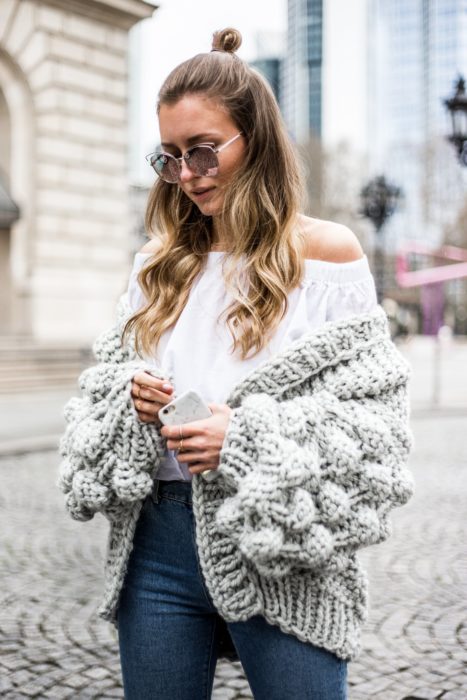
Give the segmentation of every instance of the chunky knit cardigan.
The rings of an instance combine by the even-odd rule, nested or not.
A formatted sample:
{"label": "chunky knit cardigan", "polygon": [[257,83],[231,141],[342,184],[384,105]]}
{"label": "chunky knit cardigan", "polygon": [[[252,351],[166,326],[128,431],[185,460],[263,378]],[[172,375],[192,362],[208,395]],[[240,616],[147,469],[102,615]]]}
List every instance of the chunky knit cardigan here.
{"label": "chunky knit cardigan", "polygon": [[[225,621],[240,621],[259,614],[285,632],[329,650],[345,660],[356,659],[360,650],[360,630],[368,615],[366,576],[357,557],[357,549],[383,541],[390,535],[389,510],[406,503],[413,493],[413,482],[407,464],[411,443],[407,386],[410,369],[390,339],[385,311],[379,307],[373,312],[329,323],[306,335],[247,375],[232,391],[226,402],[232,410],[215,480],[208,481],[194,474],[192,485],[197,547],[204,578],[217,610]],[[125,294],[119,302],[117,325],[97,339],[93,349],[98,363],[80,376],[81,398],[72,398],[65,408],[67,427],[61,442],[62,460],[59,471],[59,486],[66,495],[66,507],[75,520],[88,520],[100,511],[110,522],[104,598],[97,614],[114,623],[138,517],[165,451],[165,442],[156,426],[139,421],[130,394],[130,382],[136,371],[148,366],[135,352],[133,342],[122,348],[121,330],[130,312]]]}

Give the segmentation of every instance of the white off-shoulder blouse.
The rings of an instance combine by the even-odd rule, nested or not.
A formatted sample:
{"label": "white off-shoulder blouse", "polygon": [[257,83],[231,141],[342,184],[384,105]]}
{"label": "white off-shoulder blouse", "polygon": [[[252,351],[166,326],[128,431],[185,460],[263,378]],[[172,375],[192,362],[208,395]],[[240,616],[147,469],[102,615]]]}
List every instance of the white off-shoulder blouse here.
{"label": "white off-shoulder blouse", "polygon": [[[175,396],[191,389],[198,391],[208,403],[224,403],[232,388],[248,373],[271,356],[282,350],[306,333],[317,329],[327,321],[339,320],[355,314],[371,311],[377,304],[375,285],[366,256],[352,262],[335,263],[318,260],[305,260],[305,274],[299,286],[290,293],[288,310],[267,346],[258,354],[250,359],[242,360],[231,354],[232,338],[226,324],[216,321],[232,300],[225,287],[222,271],[223,252],[209,252],[205,269],[194,282],[187,302],[176,324],[163,334],[155,357],[146,359],[155,363],[172,381]],[[144,304],[144,296],[137,280],[137,275],[151,254],[136,253],[128,285],[128,295],[131,309],[136,312]],[[165,462],[161,464],[156,478],[163,480],[191,480],[192,476],[185,465],[178,462],[173,451],[168,450]]]}

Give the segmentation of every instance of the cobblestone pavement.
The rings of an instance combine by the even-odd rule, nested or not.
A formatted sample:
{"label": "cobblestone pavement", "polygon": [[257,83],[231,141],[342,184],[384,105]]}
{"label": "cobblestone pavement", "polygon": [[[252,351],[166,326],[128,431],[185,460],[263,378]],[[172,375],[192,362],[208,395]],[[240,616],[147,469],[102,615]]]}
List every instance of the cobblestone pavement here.
{"label": "cobblestone pavement", "polygon": [[[370,572],[371,613],[363,638],[364,649],[359,659],[349,666],[349,700],[385,700],[420,699],[467,700],[467,579],[466,530],[467,472],[465,439],[467,416],[425,414],[414,421],[416,448],[412,461],[418,491],[411,503],[393,514],[394,531],[390,541],[364,551],[360,556]],[[76,523],[64,512],[62,496],[54,486],[58,459],[54,452],[0,460],[0,697],[14,700],[22,698],[89,699],[122,698],[117,642],[114,627],[93,616],[102,588],[101,572],[107,525],[100,516],[87,523]],[[246,699],[252,697],[238,664],[221,663],[217,668],[214,700]]]}

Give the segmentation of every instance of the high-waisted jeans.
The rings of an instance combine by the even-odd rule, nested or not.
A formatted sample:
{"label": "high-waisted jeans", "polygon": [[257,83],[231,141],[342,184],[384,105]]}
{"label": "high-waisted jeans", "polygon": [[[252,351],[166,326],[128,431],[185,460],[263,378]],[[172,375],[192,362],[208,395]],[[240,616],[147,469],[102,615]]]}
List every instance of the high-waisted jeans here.
{"label": "high-waisted jeans", "polygon": [[[120,655],[126,700],[209,700],[211,694],[217,659],[217,641],[219,618],[203,578],[197,552],[190,482],[156,482],[156,490],[145,501],[137,526],[131,555],[118,609],[118,627]],[[327,650],[301,641],[257,615],[245,621],[226,624],[253,693],[255,700],[346,700],[347,663]]]}

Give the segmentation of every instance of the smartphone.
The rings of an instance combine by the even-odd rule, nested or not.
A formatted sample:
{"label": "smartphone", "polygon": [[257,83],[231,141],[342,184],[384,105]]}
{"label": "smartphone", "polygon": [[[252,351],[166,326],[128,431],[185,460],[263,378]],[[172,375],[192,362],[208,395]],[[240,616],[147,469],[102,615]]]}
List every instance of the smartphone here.
{"label": "smartphone", "polygon": [[209,417],[213,414],[202,397],[195,390],[189,390],[173,400],[160,409],[158,414],[159,418],[164,425],[177,425]]}
{"label": "smartphone", "polygon": [[[161,422],[165,425],[177,425],[187,423],[192,421],[210,417],[212,413],[203,398],[195,390],[189,390],[160,409],[158,415]],[[205,480],[210,481],[217,477],[217,473],[213,470],[200,473]]]}

